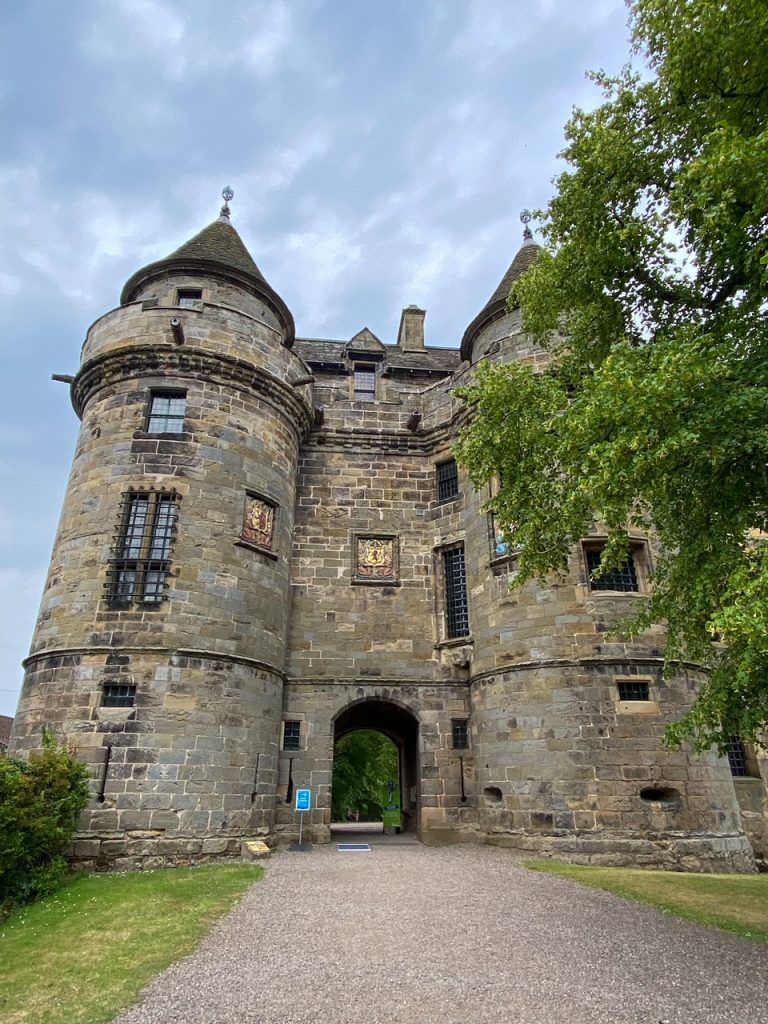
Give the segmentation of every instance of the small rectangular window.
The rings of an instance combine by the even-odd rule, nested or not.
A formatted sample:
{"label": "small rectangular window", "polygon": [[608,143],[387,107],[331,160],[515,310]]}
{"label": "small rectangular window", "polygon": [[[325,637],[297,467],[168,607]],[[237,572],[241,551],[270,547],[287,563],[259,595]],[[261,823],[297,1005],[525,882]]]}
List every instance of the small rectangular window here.
{"label": "small rectangular window", "polygon": [[135,685],[119,684],[105,684],[103,692],[102,706],[107,707],[131,707],[135,705],[135,697],[136,689]]}
{"label": "small rectangular window", "polygon": [[610,570],[596,577],[592,575],[601,567],[602,548],[589,546],[586,550],[586,555],[589,578],[589,586],[591,591],[639,592],[639,586],[636,562],[633,553],[629,551],[625,563],[616,569]]}
{"label": "small rectangular window", "polygon": [[376,377],[375,365],[360,363],[355,363],[353,371],[354,393],[354,399],[360,401],[375,401]]}
{"label": "small rectangular window", "polygon": [[301,725],[300,721],[285,721],[283,724],[283,750],[300,750],[301,729]]}
{"label": "small rectangular window", "polygon": [[186,407],[186,394],[182,392],[160,391],[152,391],[150,395],[147,432],[152,433],[164,433],[175,434],[183,432]]}
{"label": "small rectangular window", "polygon": [[195,307],[202,299],[202,289],[187,288],[185,289],[179,289],[177,295],[177,304],[181,307]]}
{"label": "small rectangular window", "polygon": [[446,635],[448,639],[469,636],[468,605],[464,549],[463,544],[442,552],[445,592],[445,611]]}
{"label": "small rectangular window", "polygon": [[170,568],[170,550],[176,526],[178,496],[175,492],[131,491],[124,495],[122,519],[108,573],[108,603],[114,607],[127,607],[131,605],[158,606],[165,596],[165,580]]}
{"label": "small rectangular window", "polygon": [[458,474],[458,467],[455,459],[450,459],[437,464],[437,475],[438,501],[443,502],[456,497],[459,493]]}
{"label": "small rectangular window", "polygon": [[750,752],[739,736],[731,735],[728,740],[727,756],[732,775],[736,777],[760,777],[760,772],[756,766],[754,757],[750,756]]}
{"label": "small rectangular window", "polygon": [[649,683],[645,681],[631,681],[619,681],[617,684],[620,700],[625,701],[649,701]]}
{"label": "small rectangular window", "polygon": [[468,722],[464,719],[452,719],[452,745],[453,749],[464,749],[468,748]]}

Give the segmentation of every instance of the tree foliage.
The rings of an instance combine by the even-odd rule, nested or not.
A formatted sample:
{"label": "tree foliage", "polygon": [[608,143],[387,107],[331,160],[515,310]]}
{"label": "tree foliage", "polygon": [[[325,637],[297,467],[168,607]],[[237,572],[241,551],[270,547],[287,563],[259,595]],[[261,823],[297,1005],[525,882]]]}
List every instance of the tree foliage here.
{"label": "tree foliage", "polygon": [[519,583],[565,569],[569,550],[595,519],[608,527],[611,539],[603,564],[616,568],[627,554],[627,527],[654,528],[665,553],[656,565],[651,596],[631,628],[635,634],[653,621],[667,622],[669,667],[685,657],[707,665],[711,674],[691,711],[667,731],[673,746],[691,737],[699,749],[724,743],[730,733],[753,739],[768,722],[768,522],[768,331],[766,320],[768,241],[768,8],[763,0],[636,0],[630,4],[634,52],[646,65],[640,73],[629,66],[615,79],[601,72],[591,75],[604,97],[595,111],[575,111],[566,127],[565,170],[556,180],[557,194],[539,215],[547,249],[512,290],[526,330],[551,352],[551,365],[542,375],[525,366],[480,367],[474,383],[461,391],[475,414],[457,449],[476,486],[501,473],[501,489],[490,506],[521,548]]}
{"label": "tree foliage", "polygon": [[88,802],[87,767],[74,758],[69,750],[58,745],[50,733],[44,731],[42,752],[31,754],[29,761],[0,755],[0,916],[14,906],[28,902],[57,888],[67,871],[66,850],[74,834],[78,814]]}
{"label": "tree foliage", "polygon": [[332,801],[332,819],[336,821],[345,820],[348,812],[359,814],[362,820],[381,820],[383,805],[387,790],[387,782],[394,782],[399,786],[399,764],[398,751],[393,741],[381,733],[370,730],[358,730],[343,737],[335,744]]}

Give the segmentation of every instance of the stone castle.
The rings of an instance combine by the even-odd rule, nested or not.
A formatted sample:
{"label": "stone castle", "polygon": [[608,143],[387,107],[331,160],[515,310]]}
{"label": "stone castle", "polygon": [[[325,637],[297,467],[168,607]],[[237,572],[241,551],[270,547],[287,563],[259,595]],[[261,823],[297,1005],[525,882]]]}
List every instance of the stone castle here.
{"label": "stone castle", "polygon": [[763,763],[736,741],[732,759],[661,748],[663,726],[686,708],[701,677],[692,665],[675,679],[662,679],[663,632],[659,628],[628,644],[611,632],[647,587],[655,553],[647,537],[637,535],[623,569],[592,579],[606,537],[597,531],[573,547],[569,580],[509,591],[516,560],[450,450],[468,412],[452,392],[482,359],[545,363],[506,302],[511,284],[538,255],[529,231],[496,291],[463,333],[460,348],[424,347],[424,311],[412,305],[403,310],[396,344],[385,344],[366,327],[349,340],[297,338],[289,307],[265,279],[232,225],[227,201],[219,218],[169,256],[134,273],[123,289],[120,304],[89,328],[70,396],[82,423],[11,742],[15,754],[38,748],[43,724],[70,741],[92,770],[92,801],[81,822],[74,855],[86,866],[143,867],[237,855],[247,840],[288,841],[298,832],[293,788],[310,786],[314,800],[303,827],[313,842],[329,841],[334,743],[355,728],[376,728],[394,740],[400,752],[403,827],[430,841],[480,841],[595,863],[749,871],[765,847]]}

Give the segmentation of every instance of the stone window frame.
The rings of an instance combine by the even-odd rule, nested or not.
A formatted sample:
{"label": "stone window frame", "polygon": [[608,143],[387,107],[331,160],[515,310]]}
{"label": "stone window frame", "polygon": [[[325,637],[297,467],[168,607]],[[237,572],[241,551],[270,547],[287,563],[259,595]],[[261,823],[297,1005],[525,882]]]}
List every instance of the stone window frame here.
{"label": "stone window frame", "polygon": [[[293,753],[300,751],[304,748],[305,733],[304,724],[300,719],[294,718],[286,718],[281,721],[280,746],[281,752]],[[296,735],[288,736],[288,726],[292,727],[297,726],[297,730],[291,729],[291,733],[296,732]],[[286,745],[289,737],[292,745]],[[295,745],[292,744],[295,739]]]}
{"label": "stone window frame", "polygon": [[[198,309],[205,299],[204,289],[201,286],[192,284],[186,285],[181,284],[176,287],[174,297],[174,305],[180,308],[193,309]],[[185,293],[194,293],[200,293],[193,296]]]}
{"label": "stone window frame", "polygon": [[[451,718],[451,749],[456,750],[468,751],[470,749],[469,724],[469,720],[467,717]],[[457,743],[457,738],[462,739],[465,741]],[[463,726],[463,737],[461,731]]]}
{"label": "stone window frame", "polygon": [[[371,359],[365,360],[354,359],[351,366],[350,383],[351,397],[353,401],[357,401],[369,403],[375,402],[378,396],[378,380],[377,365],[376,361]],[[372,392],[368,390],[358,392],[356,385],[358,371],[373,374],[373,388]],[[364,398],[359,396],[364,393],[373,395],[371,398]]]}
{"label": "stone window frame", "polygon": [[[127,610],[136,607],[145,610],[157,610],[167,599],[166,589],[171,565],[171,556],[178,525],[178,512],[181,495],[176,490],[131,488],[121,494],[120,520],[109,563],[106,582],[106,600],[110,608]],[[146,502],[146,512],[142,523],[138,510],[140,502]],[[129,573],[135,574],[129,590]],[[160,510],[165,508],[174,510],[160,514]],[[150,574],[159,578],[149,581]],[[150,594],[155,596],[150,600],[146,599]]]}
{"label": "stone window frame", "polygon": [[[438,625],[438,636],[437,647],[459,646],[473,643],[471,608],[469,598],[469,583],[466,556],[466,547],[463,537],[437,546],[433,549],[434,559],[434,572],[436,583],[436,617]],[[464,599],[466,606],[467,629],[466,633],[455,634],[450,631],[448,608],[448,597],[446,573],[446,557],[450,552],[461,549],[464,555]]]}
{"label": "stone window frame", "polygon": [[591,598],[608,597],[612,599],[621,598],[632,598],[636,595],[648,594],[649,588],[648,579],[651,567],[650,548],[646,538],[629,537],[629,553],[632,557],[637,585],[637,590],[627,590],[595,588],[591,579],[588,557],[588,552],[603,552],[608,542],[608,537],[603,534],[582,538],[579,546],[581,570],[586,591]]}
{"label": "stone window frame", "polygon": [[[617,714],[660,714],[660,709],[657,697],[655,677],[648,675],[634,675],[617,675],[613,677],[614,692],[616,696],[614,706]],[[649,696],[647,700],[635,699],[622,699],[620,695],[620,684],[647,684]]]}
{"label": "stone window frame", "polygon": [[[459,469],[457,460],[454,456],[448,455],[447,457],[439,459],[435,464],[435,481],[437,497],[436,501],[438,505],[444,505],[456,500],[461,496],[461,492],[459,484]],[[452,484],[454,488],[447,495],[441,496],[441,486],[446,483]],[[441,481],[441,471],[447,467],[453,467],[454,472],[449,476],[445,476]]]}
{"label": "stone window frame", "polygon": [[[182,387],[167,387],[158,385],[149,387],[142,435],[153,437],[163,437],[180,438],[188,434],[184,429],[187,413],[187,389]],[[184,413],[182,419],[182,429],[178,431],[163,431],[151,430],[150,426],[153,414],[153,403],[156,398],[184,399]]]}
{"label": "stone window frame", "polygon": [[753,747],[742,740],[740,736],[732,735],[728,737],[728,748],[725,755],[733,778],[762,778],[757,758]]}
{"label": "stone window frame", "polygon": [[[235,545],[264,555],[273,560],[277,560],[279,556],[278,544],[281,509],[279,503],[269,495],[246,487],[244,494],[239,521],[240,525],[240,532],[234,541]],[[273,512],[272,543],[270,547],[258,544],[243,537],[245,510],[250,499],[261,501],[270,506]]]}
{"label": "stone window frame", "polygon": [[102,689],[100,707],[109,708],[131,708],[135,706],[136,702],[136,685],[132,683],[120,683],[104,682]]}
{"label": "stone window frame", "polygon": [[[400,577],[400,539],[398,534],[368,530],[366,531],[353,531],[351,539],[351,581],[353,586],[361,586],[398,587],[402,585]],[[393,541],[393,565],[394,577],[378,578],[362,577],[358,575],[358,545],[361,540],[372,540]]]}

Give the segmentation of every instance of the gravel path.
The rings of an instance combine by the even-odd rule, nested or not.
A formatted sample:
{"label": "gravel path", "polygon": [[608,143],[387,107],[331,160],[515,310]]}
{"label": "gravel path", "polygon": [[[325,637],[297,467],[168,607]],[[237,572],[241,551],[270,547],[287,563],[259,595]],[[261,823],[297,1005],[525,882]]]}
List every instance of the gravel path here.
{"label": "gravel path", "polygon": [[161,974],[145,991],[141,1003],[118,1018],[119,1024],[265,1024],[412,1024],[768,1024],[768,952],[765,948],[554,877],[525,871],[507,851],[484,847],[375,846],[371,853],[340,853],[330,846],[307,853],[280,853],[269,862],[266,876],[213,931],[195,954]]}

